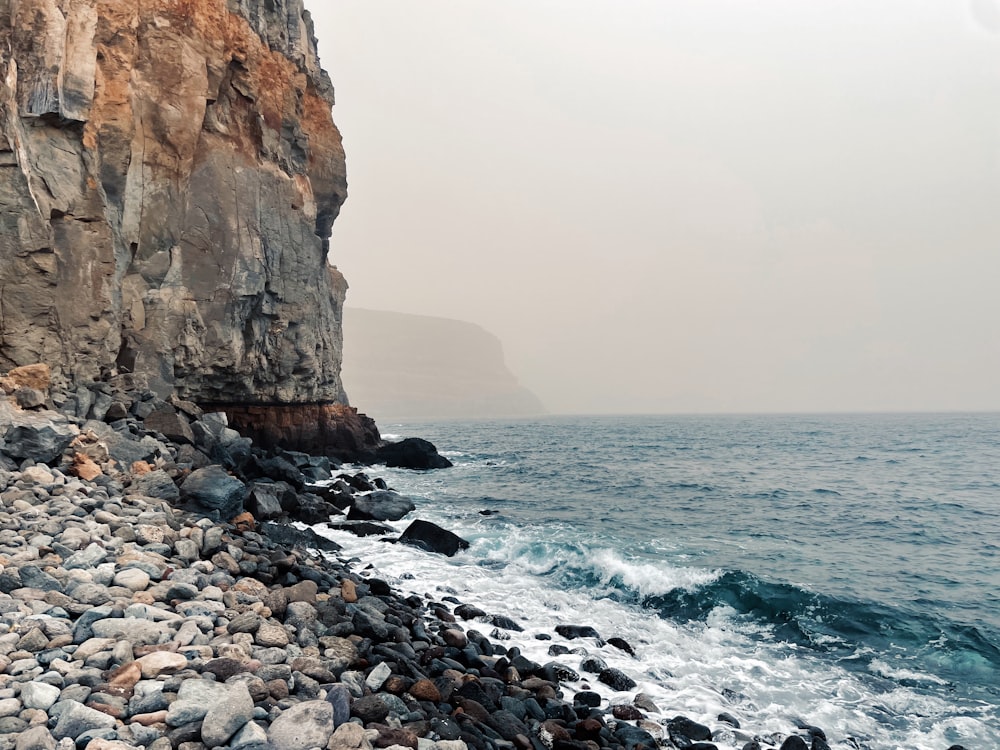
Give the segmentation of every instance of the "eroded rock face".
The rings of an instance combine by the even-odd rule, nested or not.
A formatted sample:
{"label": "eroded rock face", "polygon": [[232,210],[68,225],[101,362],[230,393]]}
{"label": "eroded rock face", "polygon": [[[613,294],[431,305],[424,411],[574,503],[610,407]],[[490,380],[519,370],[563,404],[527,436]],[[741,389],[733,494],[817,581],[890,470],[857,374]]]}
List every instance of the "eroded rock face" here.
{"label": "eroded rock face", "polygon": [[331,118],[333,87],[317,60],[311,22],[299,0],[0,0],[0,370],[36,362],[49,363],[57,376],[89,380],[115,369],[146,373],[154,390],[203,403],[299,404],[345,401],[340,379],[342,303],[347,283],[326,260],[331,226],[347,193],[341,137]]}

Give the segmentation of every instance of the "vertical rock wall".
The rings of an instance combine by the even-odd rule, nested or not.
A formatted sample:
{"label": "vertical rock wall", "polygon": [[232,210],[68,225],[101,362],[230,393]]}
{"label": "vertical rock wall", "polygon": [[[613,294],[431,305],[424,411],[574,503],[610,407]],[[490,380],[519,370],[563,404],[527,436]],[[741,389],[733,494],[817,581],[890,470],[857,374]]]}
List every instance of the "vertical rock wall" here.
{"label": "vertical rock wall", "polygon": [[68,378],[91,379],[116,369],[146,373],[156,390],[202,403],[291,404],[344,402],[340,378],[342,305],[347,283],[326,260],[330,230],[347,193],[341,137],[331,118],[333,87],[318,62],[311,22],[299,0],[0,0],[0,369],[41,361]]}

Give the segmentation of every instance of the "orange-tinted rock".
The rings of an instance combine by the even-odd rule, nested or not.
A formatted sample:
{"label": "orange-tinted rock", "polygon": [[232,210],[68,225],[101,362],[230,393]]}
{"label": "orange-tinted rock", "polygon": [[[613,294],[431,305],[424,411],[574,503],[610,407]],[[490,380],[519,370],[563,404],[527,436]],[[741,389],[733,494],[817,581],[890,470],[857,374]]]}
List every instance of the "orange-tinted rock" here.
{"label": "orange-tinted rock", "polygon": [[253,531],[255,527],[255,520],[253,515],[247,511],[231,519],[231,523],[241,532],[248,531]]}
{"label": "orange-tinted rock", "polygon": [[92,481],[103,474],[102,469],[89,457],[81,453],[75,453],[73,463],[70,472],[85,481]]}
{"label": "orange-tinted rock", "polygon": [[435,703],[439,703],[442,698],[440,691],[433,681],[426,679],[422,679],[417,682],[409,689],[409,693],[416,699],[422,701],[429,701]]}
{"label": "orange-tinted rock", "polygon": [[356,584],[350,579],[346,578],[341,581],[341,596],[344,602],[351,603],[357,602],[358,598],[356,588]]}
{"label": "orange-tinted rock", "polygon": [[372,459],[381,439],[374,421],[354,408],[342,404],[331,403],[325,404],[273,405],[224,405],[231,426],[245,436],[252,438],[256,444],[302,451],[315,455],[325,455],[347,460]]}
{"label": "orange-tinted rock", "polygon": [[331,227],[346,196],[345,164],[340,135],[332,120],[333,86],[319,65],[311,21],[300,0],[273,3],[218,0],[23,0],[0,7],[0,124],[0,287],[4,295],[0,322],[0,370],[45,361],[55,374],[90,381],[118,371],[148,376],[150,387],[163,397],[171,391],[195,403],[324,403],[345,401],[340,379],[342,306],[347,283],[327,259]]}
{"label": "orange-tinted rock", "polygon": [[36,363],[14,368],[7,373],[7,377],[16,388],[29,388],[47,392],[51,385],[51,372],[49,366],[43,363]]}

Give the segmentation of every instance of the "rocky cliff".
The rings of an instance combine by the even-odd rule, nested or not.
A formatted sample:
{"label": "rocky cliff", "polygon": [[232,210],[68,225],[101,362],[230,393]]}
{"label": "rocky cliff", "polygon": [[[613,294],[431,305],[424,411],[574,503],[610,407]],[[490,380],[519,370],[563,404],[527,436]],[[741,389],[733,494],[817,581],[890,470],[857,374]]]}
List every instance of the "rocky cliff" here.
{"label": "rocky cliff", "polygon": [[502,344],[498,338],[475,324],[442,318],[351,308],[344,309],[344,383],[351,397],[380,419],[452,418],[457,419],[534,416],[545,413],[544,407],[536,396],[521,385],[505,364]]}
{"label": "rocky cliff", "polygon": [[198,403],[281,406],[327,404],[345,401],[340,379],[343,278],[326,260],[331,227],[347,194],[341,137],[331,117],[333,86],[318,62],[311,21],[300,0],[0,0],[0,369],[42,361],[67,380],[95,380],[116,370],[143,372],[158,395],[173,394]]}

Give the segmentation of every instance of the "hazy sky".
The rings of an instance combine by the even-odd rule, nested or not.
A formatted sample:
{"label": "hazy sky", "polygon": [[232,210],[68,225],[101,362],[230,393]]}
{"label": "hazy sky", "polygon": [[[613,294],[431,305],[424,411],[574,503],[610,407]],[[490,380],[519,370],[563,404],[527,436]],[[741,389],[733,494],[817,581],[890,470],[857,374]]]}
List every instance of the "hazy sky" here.
{"label": "hazy sky", "polygon": [[345,137],[350,197],[334,228],[332,258],[351,284],[348,305],[450,317],[478,323],[502,338],[511,370],[555,412],[658,412],[1000,409],[1000,0],[310,0],[323,60],[337,88],[336,120]]}

